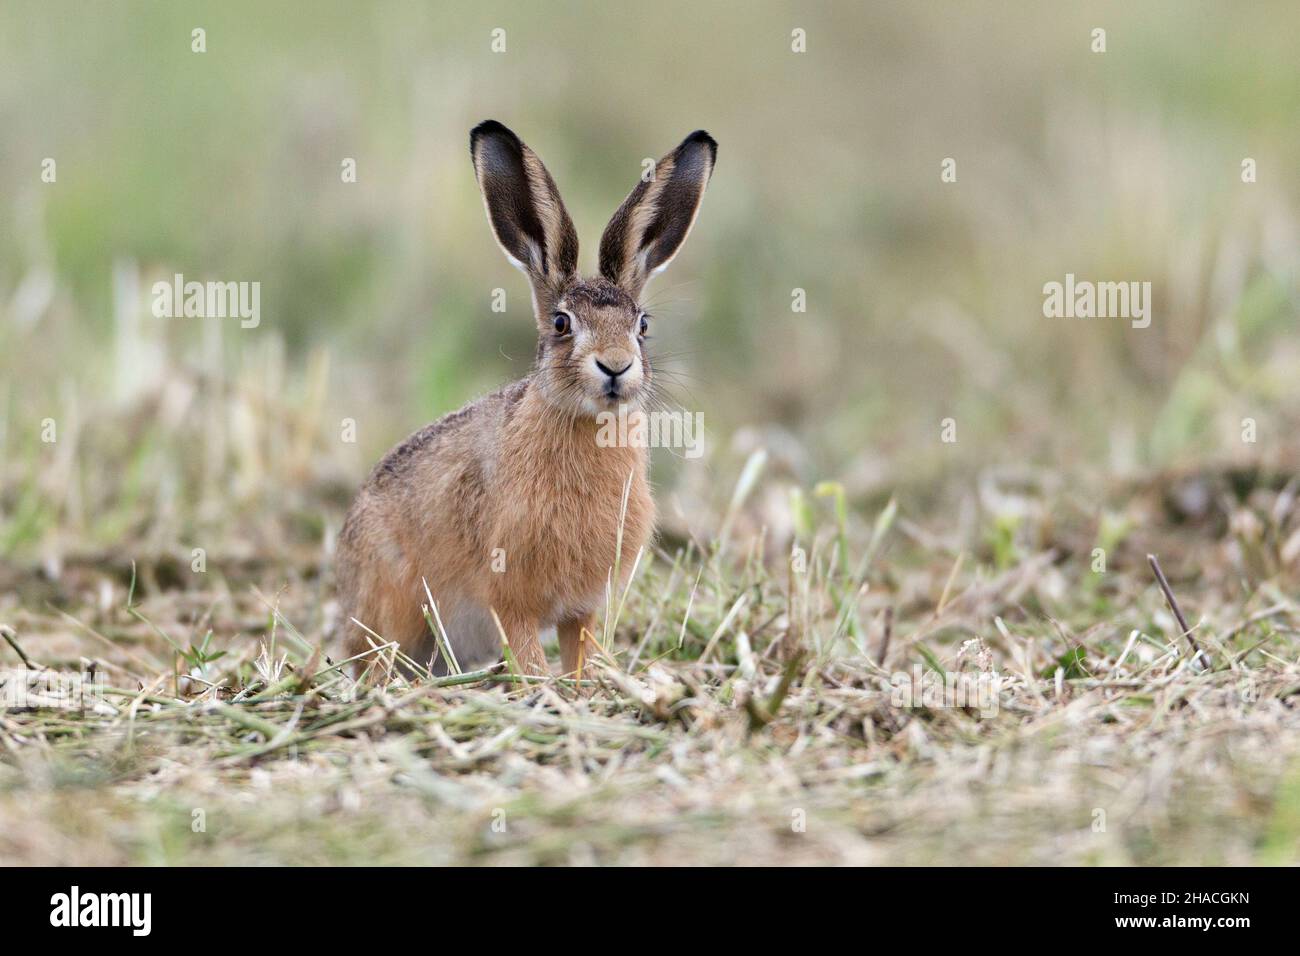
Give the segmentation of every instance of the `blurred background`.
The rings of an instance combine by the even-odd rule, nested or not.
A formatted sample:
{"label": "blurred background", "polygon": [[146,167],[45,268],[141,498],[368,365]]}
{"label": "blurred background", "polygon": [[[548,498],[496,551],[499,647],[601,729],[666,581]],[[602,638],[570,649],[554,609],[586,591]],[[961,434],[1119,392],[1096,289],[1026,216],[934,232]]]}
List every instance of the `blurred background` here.
{"label": "blurred background", "polygon": [[[1080,488],[1108,489],[1134,475],[1213,462],[1294,463],[1300,420],[1300,343],[1296,335],[1300,189],[1300,11],[1292,4],[774,3],[55,3],[10,1],[0,9],[0,555],[27,560],[122,547],[167,550],[195,540],[236,552],[328,542],[356,485],[383,451],[420,425],[527,371],[535,341],[526,284],[492,242],[467,155],[467,131],[482,118],[501,119],[537,150],[558,182],[583,241],[583,270],[593,271],[599,233],[642,169],[698,127],[721,142],[717,169],[691,241],[649,291],[658,351],[680,405],[705,415],[707,454],[696,462],[661,454],[655,474],[667,528],[685,528],[728,500],[745,457],[764,447],[775,495],[833,478],[865,515],[890,496],[939,509],[988,470],[1049,468]],[[244,330],[236,319],[154,318],[149,287],[178,273],[193,281],[260,281],[261,325]],[[1043,285],[1065,278],[1152,283],[1153,323],[1043,317]],[[1242,442],[1242,419],[1256,420],[1257,443]],[[507,290],[507,312],[491,311],[495,288]],[[944,159],[956,159],[956,182],[940,181]],[[1092,52],[1094,28],[1106,30],[1106,53]],[[1256,161],[1257,182],[1242,182],[1244,158]],[[807,52],[792,52],[793,30],[805,31]],[[193,29],[203,28],[206,52],[192,52]],[[957,441],[939,440],[950,417]]]}

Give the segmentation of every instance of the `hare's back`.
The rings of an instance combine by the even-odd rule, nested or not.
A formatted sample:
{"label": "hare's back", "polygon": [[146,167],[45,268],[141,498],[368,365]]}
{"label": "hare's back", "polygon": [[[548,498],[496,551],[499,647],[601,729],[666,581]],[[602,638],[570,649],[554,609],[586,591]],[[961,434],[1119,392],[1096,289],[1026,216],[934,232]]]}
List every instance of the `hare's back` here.
{"label": "hare's back", "polygon": [[498,448],[496,437],[509,409],[523,393],[527,381],[518,381],[510,384],[436,420],[415,432],[388,452],[374,468],[367,483],[373,490],[386,489],[412,480],[427,481],[435,476],[429,472],[457,471],[465,465],[495,453]]}

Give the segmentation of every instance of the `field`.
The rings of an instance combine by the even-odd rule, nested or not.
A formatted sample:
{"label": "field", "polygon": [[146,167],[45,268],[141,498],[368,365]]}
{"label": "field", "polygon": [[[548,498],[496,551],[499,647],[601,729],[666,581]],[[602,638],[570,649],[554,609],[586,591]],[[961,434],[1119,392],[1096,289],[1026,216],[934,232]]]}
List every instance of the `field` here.
{"label": "field", "polygon": [[[1296,9],[1279,4],[961,4],[692,4],[313,4],[128,4],[130,15],[76,3],[9,3],[0,14],[0,853],[3,864],[1294,864],[1300,861],[1300,218]],[[491,116],[509,123],[544,157],[572,212],[589,266],[601,228],[641,169],[699,126],[719,139],[718,165],[687,248],[649,290],[656,365],[674,401],[706,422],[705,456],[655,452],[659,535],[604,612],[591,682],[527,681],[503,665],[445,678],[394,676],[392,649],[380,643],[359,683],[326,637],[336,620],[333,551],[346,506],[377,457],[420,425],[525,372],[535,343],[526,285],[492,243],[465,146],[469,127]],[[150,297],[174,278],[261,283],[259,322],[157,316]],[[1045,283],[1150,282],[1151,322],[1045,315]]]}
{"label": "field", "polygon": [[[1171,526],[1159,491],[1144,489],[1101,532],[1069,503],[1023,488],[1024,520],[975,523],[968,541],[890,508],[863,539],[832,523],[810,539],[806,570],[775,573],[754,548],[663,544],[640,564],[628,594],[614,600],[599,677],[583,687],[556,680],[528,683],[507,669],[359,687],[318,648],[322,567],[213,559],[206,572],[107,555],[63,566],[55,583],[39,576],[4,582],[40,609],[10,617],[12,645],[42,649],[34,665],[76,670],[90,660],[101,678],[83,713],[70,713],[52,701],[0,717],[6,756],[0,781],[0,843],[9,862],[104,863],[1144,863],[1295,863],[1300,830],[1295,607],[1280,576],[1250,593],[1238,591],[1233,566],[1243,557],[1276,567],[1296,546],[1295,482],[1278,492],[1254,474],[1222,476],[1226,507],[1231,480],[1258,482],[1219,534]],[[918,688],[939,671],[999,677],[977,696],[899,698],[900,674]],[[1148,546],[1160,549],[1202,655],[1195,657],[1144,558]],[[1106,573],[1091,571],[1096,542],[1108,545]],[[52,698],[73,690],[29,677]],[[1188,495],[1207,478],[1182,479]]]}

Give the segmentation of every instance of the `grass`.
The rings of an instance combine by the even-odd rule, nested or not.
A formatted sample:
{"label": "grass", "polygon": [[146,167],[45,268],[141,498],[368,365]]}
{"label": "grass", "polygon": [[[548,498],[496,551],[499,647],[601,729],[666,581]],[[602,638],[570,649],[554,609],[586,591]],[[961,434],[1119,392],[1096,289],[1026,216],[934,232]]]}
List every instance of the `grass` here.
{"label": "grass", "polygon": [[[1113,539],[1104,573],[1093,572],[1095,534],[1117,535],[1115,515],[1094,526],[1059,500],[1005,536],[1005,521],[986,514],[961,543],[889,502],[872,528],[857,529],[830,495],[823,508],[809,506],[805,562],[764,559],[762,536],[732,536],[726,550],[663,542],[640,562],[592,681],[524,680],[501,667],[445,678],[358,685],[317,641],[331,606],[316,563],[303,562],[300,579],[270,589],[284,569],[212,562],[202,574],[71,563],[55,581],[18,578],[9,584],[45,600],[24,604],[8,618],[6,686],[47,669],[75,673],[91,662],[103,688],[92,709],[71,710],[54,702],[0,714],[0,856],[13,863],[966,863],[1200,864],[1293,863],[1298,860],[1296,694],[1300,689],[1294,568],[1244,590],[1231,567],[1243,541],[1174,524]],[[903,706],[898,681],[936,670],[1000,675],[996,697],[978,706]],[[1146,562],[1145,548],[1158,545],[1177,602],[1209,663],[1197,662]],[[1296,524],[1289,493],[1248,490],[1280,546]],[[720,526],[740,527],[749,473]],[[1146,506],[1140,492],[1127,503],[1134,515]]]}

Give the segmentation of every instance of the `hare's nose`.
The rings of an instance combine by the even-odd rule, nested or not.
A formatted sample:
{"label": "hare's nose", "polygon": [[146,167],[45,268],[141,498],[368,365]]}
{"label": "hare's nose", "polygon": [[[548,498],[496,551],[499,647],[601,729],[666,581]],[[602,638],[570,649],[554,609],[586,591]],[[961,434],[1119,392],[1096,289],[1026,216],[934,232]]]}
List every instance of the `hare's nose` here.
{"label": "hare's nose", "polygon": [[630,368],[633,364],[630,358],[622,368],[616,370],[606,365],[597,358],[595,363],[599,370],[608,376],[612,379],[616,379]]}

